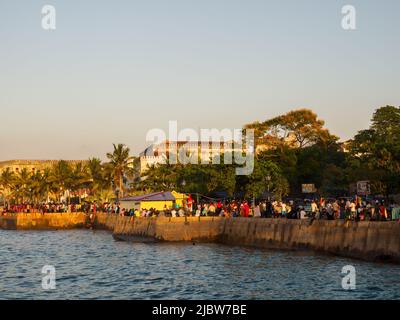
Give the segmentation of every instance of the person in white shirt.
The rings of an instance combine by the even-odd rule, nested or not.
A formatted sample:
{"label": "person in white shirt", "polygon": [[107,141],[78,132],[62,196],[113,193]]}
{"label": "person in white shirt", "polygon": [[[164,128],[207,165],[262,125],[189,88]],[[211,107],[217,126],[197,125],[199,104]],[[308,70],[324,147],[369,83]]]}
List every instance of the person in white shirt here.
{"label": "person in white shirt", "polygon": [[172,217],[176,217],[176,213],[177,213],[175,209],[172,209],[171,213],[172,215]]}
{"label": "person in white shirt", "polygon": [[195,216],[198,217],[201,215],[201,205],[197,205],[197,210],[196,208]]}
{"label": "person in white shirt", "polygon": [[311,211],[314,215],[317,211],[318,209],[318,207],[315,201],[312,201],[311,206]]}
{"label": "person in white shirt", "polygon": [[354,218],[356,217],[356,211],[357,213],[356,208],[356,204],[353,202],[352,201],[350,205],[351,217]]}
{"label": "person in white shirt", "polygon": [[306,216],[306,212],[303,207],[302,207],[300,211],[300,219],[306,219],[307,217]]}
{"label": "person in white shirt", "polygon": [[261,217],[260,206],[258,205],[256,205],[254,209],[254,217],[257,218]]}

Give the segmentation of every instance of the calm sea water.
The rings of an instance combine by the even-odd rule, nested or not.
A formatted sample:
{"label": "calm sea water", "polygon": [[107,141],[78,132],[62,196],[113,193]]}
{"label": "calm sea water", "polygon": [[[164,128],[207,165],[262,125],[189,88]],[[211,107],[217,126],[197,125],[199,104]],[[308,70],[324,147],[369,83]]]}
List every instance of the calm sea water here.
{"label": "calm sea water", "polygon": [[[400,299],[400,265],[369,263],[350,259],[314,254],[310,252],[292,252],[261,250],[210,244],[137,244],[114,241],[110,233],[101,231],[76,230],[70,231],[10,231],[0,230],[0,299]],[[353,291],[346,291],[341,288],[342,267],[346,265],[353,265],[356,269],[357,288]],[[53,265],[56,269],[56,289],[49,291],[42,290],[42,269],[43,265]]]}

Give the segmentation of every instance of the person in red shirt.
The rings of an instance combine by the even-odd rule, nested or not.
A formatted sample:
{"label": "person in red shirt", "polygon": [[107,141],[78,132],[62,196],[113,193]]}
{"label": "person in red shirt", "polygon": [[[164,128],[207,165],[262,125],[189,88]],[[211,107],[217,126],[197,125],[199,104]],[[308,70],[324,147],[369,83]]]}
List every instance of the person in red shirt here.
{"label": "person in red shirt", "polygon": [[189,211],[192,212],[193,208],[193,200],[190,194],[189,193],[187,200],[187,206]]}
{"label": "person in red shirt", "polygon": [[246,201],[243,206],[244,212],[244,217],[249,217],[250,209],[249,205],[248,205],[247,201]]}
{"label": "person in red shirt", "polygon": [[387,212],[386,208],[382,203],[379,208],[379,212],[381,220],[383,220],[383,221],[387,219]]}

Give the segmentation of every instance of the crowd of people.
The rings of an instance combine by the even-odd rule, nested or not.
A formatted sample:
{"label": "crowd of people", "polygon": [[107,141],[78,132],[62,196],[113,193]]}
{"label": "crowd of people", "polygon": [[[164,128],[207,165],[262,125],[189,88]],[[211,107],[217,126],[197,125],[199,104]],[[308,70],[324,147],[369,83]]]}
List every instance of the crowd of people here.
{"label": "crowd of people", "polygon": [[128,216],[143,217],[166,216],[172,217],[195,216],[217,216],[230,218],[241,217],[268,218],[303,219],[318,220],[322,219],[329,220],[335,220],[339,219],[357,221],[383,221],[400,220],[400,205],[392,203],[388,205],[383,200],[363,201],[361,198],[357,197],[353,199],[346,198],[326,200],[322,198],[318,200],[314,200],[296,201],[292,200],[286,201],[262,201],[254,203],[245,200],[241,201],[234,200],[230,201],[210,201],[194,204],[188,208],[179,207],[169,208],[166,207],[162,210],[157,210],[153,208],[133,209],[121,209],[120,215]]}
{"label": "crowd of people", "polygon": [[85,202],[77,204],[71,203],[71,204],[51,202],[45,202],[47,203],[33,204],[29,203],[17,204],[6,204],[0,208],[0,214],[30,213],[74,213],[79,212],[91,213],[101,212],[112,213],[119,214],[119,205],[111,203],[106,203],[99,205],[95,202]]}
{"label": "crowd of people", "polygon": [[1,210],[2,214],[12,213],[10,214],[19,213],[53,213],[74,212],[82,212],[82,205],[71,204],[50,202],[37,204],[34,204],[26,202],[21,204],[7,204],[3,206]]}
{"label": "crowd of people", "polygon": [[10,213],[69,213],[76,212],[95,213],[100,212],[124,216],[147,217],[153,217],[164,216],[168,217],[201,216],[217,216],[229,218],[242,217],[296,219],[316,219],[335,220],[339,219],[357,221],[383,221],[400,220],[400,205],[394,203],[388,204],[383,200],[364,200],[359,197],[352,198],[331,199],[327,200],[323,198],[310,200],[266,201],[255,202],[234,200],[224,201],[220,200],[212,201],[193,202],[190,207],[184,206],[175,206],[169,209],[166,205],[161,211],[153,208],[132,209],[124,208],[118,203],[109,202],[100,204],[96,202],[85,202],[81,204],[49,203],[44,203],[37,205],[27,203],[16,205],[6,205],[1,210],[2,215]]}
{"label": "crowd of people", "polygon": [[394,203],[388,204],[383,200],[375,200],[363,201],[361,197],[345,198],[325,200],[323,197],[318,200],[308,200],[297,203],[294,201],[281,202],[283,201],[263,202],[255,207],[255,216],[295,219],[316,219],[335,220],[339,219],[357,221],[379,221],[400,220],[400,205]]}

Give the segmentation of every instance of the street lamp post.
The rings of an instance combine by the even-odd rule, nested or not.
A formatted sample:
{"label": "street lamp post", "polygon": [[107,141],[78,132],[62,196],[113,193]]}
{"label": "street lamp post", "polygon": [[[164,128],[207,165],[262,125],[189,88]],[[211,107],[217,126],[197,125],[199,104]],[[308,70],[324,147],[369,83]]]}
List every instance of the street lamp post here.
{"label": "street lamp post", "polygon": [[115,190],[116,200],[117,205],[119,202],[119,197],[120,189],[117,187]]}
{"label": "street lamp post", "polygon": [[[184,178],[181,182],[181,193],[184,193],[184,189],[186,185],[186,182]],[[184,198],[182,198],[182,206],[184,206]],[[177,203],[175,204],[178,206],[179,206]]]}
{"label": "street lamp post", "polygon": [[271,176],[269,175],[267,175],[265,179],[266,179],[267,187],[268,197],[268,201],[270,201],[270,186]]}

